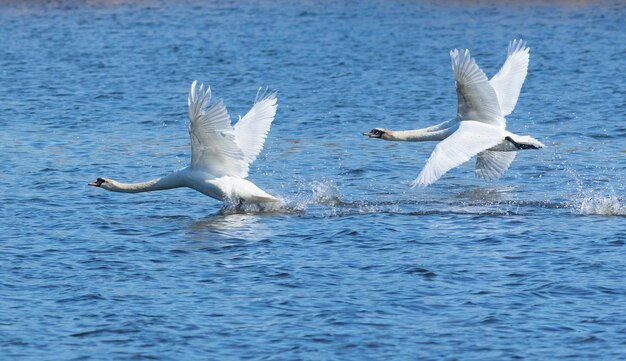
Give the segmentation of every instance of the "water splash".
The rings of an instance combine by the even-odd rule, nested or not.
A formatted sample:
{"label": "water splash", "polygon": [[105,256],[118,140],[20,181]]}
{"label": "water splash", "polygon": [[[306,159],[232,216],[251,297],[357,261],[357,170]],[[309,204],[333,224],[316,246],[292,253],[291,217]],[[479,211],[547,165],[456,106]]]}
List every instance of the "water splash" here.
{"label": "water splash", "polygon": [[[609,184],[600,183],[596,181],[586,182],[580,177],[576,171],[570,168],[568,172],[576,184],[577,193],[574,197],[574,201],[570,205],[574,212],[581,215],[593,215],[616,216],[626,216],[626,206],[620,200],[613,187]],[[604,188],[595,189],[601,184]]]}
{"label": "water splash", "polygon": [[328,180],[326,181],[315,181],[311,183],[312,196],[310,201],[314,203],[338,206],[343,203],[340,198],[340,195],[337,187],[334,181]]}
{"label": "water splash", "polygon": [[279,201],[273,202],[245,203],[239,203],[227,201],[224,202],[224,206],[220,209],[219,214],[225,215],[232,214],[240,214],[263,213],[281,213],[293,211],[293,209],[283,200],[279,198]]}
{"label": "water splash", "polygon": [[581,198],[576,206],[577,213],[583,215],[594,215],[617,216],[626,216],[626,205],[622,204],[615,194],[609,196],[590,196]]}
{"label": "water splash", "polygon": [[562,196],[565,199],[564,206],[572,210],[575,214],[584,215],[621,216],[626,216],[626,206],[620,199],[619,195],[619,190],[623,189],[623,184],[613,182],[616,178],[610,175],[615,173],[614,169],[607,168],[601,165],[597,165],[590,168],[594,173],[586,172],[582,174],[569,162],[562,158],[562,154],[555,152],[555,158],[559,163],[568,179],[568,188]]}

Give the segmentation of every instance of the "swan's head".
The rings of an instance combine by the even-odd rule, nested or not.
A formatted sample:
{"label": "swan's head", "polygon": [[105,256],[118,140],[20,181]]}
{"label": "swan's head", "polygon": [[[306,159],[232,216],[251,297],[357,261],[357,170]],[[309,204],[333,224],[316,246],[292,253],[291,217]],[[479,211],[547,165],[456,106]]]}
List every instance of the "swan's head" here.
{"label": "swan's head", "polygon": [[374,128],[369,132],[363,134],[371,138],[376,138],[389,139],[390,137],[390,131],[385,129],[379,128]]}
{"label": "swan's head", "polygon": [[115,188],[114,182],[110,179],[106,178],[97,178],[96,182],[91,182],[87,184],[90,186],[100,187],[109,190],[113,190],[111,189]]}

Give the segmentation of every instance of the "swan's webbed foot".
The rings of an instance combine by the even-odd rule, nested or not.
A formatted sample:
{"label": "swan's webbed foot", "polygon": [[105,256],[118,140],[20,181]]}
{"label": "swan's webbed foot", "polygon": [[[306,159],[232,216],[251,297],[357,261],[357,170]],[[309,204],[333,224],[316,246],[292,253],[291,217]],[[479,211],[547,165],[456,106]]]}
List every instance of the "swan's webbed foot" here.
{"label": "swan's webbed foot", "polygon": [[239,198],[225,198],[224,201],[223,207],[221,208],[220,213],[224,214],[228,214],[245,213],[244,205],[246,204],[243,199]]}
{"label": "swan's webbed foot", "polygon": [[245,204],[245,202],[244,200],[240,198],[241,199],[237,199],[235,203],[234,202],[235,208],[238,212],[242,211]]}
{"label": "swan's webbed foot", "polygon": [[363,134],[367,136],[368,136],[371,138],[381,138],[386,134],[386,130],[378,128],[375,128],[370,131],[371,132],[365,133]]}

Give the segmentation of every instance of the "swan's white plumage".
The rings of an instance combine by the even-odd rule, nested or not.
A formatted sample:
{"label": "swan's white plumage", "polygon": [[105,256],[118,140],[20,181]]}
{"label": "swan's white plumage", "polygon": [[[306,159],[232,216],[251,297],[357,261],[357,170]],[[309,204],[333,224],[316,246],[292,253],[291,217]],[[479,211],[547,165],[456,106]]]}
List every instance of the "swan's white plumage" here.
{"label": "swan's white plumage", "polygon": [[[497,179],[507,170],[516,156],[517,150],[522,149],[541,148],[545,146],[533,137],[516,135],[505,130],[506,124],[505,116],[512,112],[517,102],[524,81],[527,74],[529,58],[529,49],[523,40],[514,40],[509,44],[506,60],[499,72],[490,81],[471,57],[468,50],[451,50],[452,69],[455,75],[458,104],[457,118],[458,128],[436,146],[425,166],[413,183],[413,186],[426,186],[434,182],[449,170],[467,161],[477,154],[475,174],[483,179]],[[406,131],[407,136],[400,140],[418,141],[423,140],[431,140],[430,133],[427,128],[423,130]]]}
{"label": "swan's white plumage", "polygon": [[498,99],[484,72],[480,69],[470,55],[469,50],[462,50],[454,49],[450,54],[452,62],[452,66],[455,76],[458,101],[457,119],[460,121],[469,120],[478,121],[499,126],[504,128],[504,120],[501,115]]}
{"label": "swan's white plumage", "polygon": [[477,156],[475,170],[476,176],[488,180],[498,179],[509,167],[513,160],[515,159],[517,152],[513,151],[507,152],[485,150],[487,151],[480,152]]}
{"label": "swan's white plumage", "polygon": [[507,57],[503,65],[497,74],[493,76],[489,82],[495,91],[497,96],[502,116],[506,116],[512,113],[516,105],[523,84],[528,72],[529,56],[530,49],[526,46],[526,41],[516,39],[510,42],[508,48]]}
{"label": "swan's white plumage", "polygon": [[536,149],[544,147],[542,143],[530,136],[520,136],[507,131],[505,116],[512,112],[517,102],[528,69],[529,49],[523,40],[513,40],[509,45],[505,62],[497,74],[490,81],[471,56],[469,50],[454,49],[450,53],[458,100],[457,119],[431,127],[413,130],[398,131],[376,128],[365,134],[373,138],[380,138],[393,141],[424,141],[441,140],[434,150],[424,167],[415,180],[412,186],[426,186],[431,184],[448,171],[477,155],[476,168],[475,172],[477,176],[486,179],[496,179],[506,171],[516,156],[516,151],[524,149]]}
{"label": "swan's white plumage", "polygon": [[277,103],[276,92],[266,94],[262,94],[258,95],[254,105],[247,114],[234,125],[235,139],[243,153],[245,159],[248,163],[252,163],[263,149],[264,143],[277,110]]}
{"label": "swan's white plumage", "polygon": [[192,150],[191,169],[207,172],[217,177],[224,176],[247,177],[249,170],[249,166],[256,158],[262,149],[271,124],[276,114],[277,102],[275,92],[257,99],[251,110],[233,126],[225,106],[221,100],[209,106],[211,95],[210,87],[205,90],[203,85],[196,91],[196,80],[192,85],[188,99],[190,119],[189,132],[191,140]]}
{"label": "swan's white plumage", "polygon": [[505,138],[508,132],[497,126],[475,121],[462,121],[457,130],[437,145],[419,175],[413,183],[413,186],[419,186],[424,187],[433,183],[449,170],[466,162],[479,153],[497,145]]}
{"label": "swan's white plumage", "polygon": [[188,99],[190,121],[189,130],[192,152],[191,169],[205,171],[217,177],[222,176],[235,176],[246,177],[248,166],[244,160],[243,153],[236,143],[234,133],[230,123],[230,118],[222,100],[208,106],[211,99],[211,88],[204,89],[204,84],[196,91],[197,81],[193,81]]}
{"label": "swan's white plumage", "polygon": [[170,189],[180,187],[189,187],[213,198],[238,205],[244,202],[248,203],[269,202],[280,205],[282,201],[267,193],[246,179],[251,162],[255,160],[262,149],[276,112],[277,103],[276,92],[266,96],[258,97],[253,107],[239,122],[233,129],[227,110],[221,100],[210,105],[211,90],[202,85],[198,88],[195,80],[191,86],[188,98],[189,114],[190,119],[189,130],[192,152],[191,163],[189,167],[177,171],[164,177],[141,183],[122,183],[105,177],[88,184],[116,192],[135,193]]}

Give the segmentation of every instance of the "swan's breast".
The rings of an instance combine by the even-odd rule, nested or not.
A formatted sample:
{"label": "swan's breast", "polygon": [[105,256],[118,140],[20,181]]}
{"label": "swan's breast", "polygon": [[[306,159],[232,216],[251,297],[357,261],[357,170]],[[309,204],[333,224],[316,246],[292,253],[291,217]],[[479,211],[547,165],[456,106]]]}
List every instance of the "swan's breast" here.
{"label": "swan's breast", "polygon": [[213,198],[224,201],[228,199],[233,200],[241,200],[245,201],[252,200],[274,200],[275,198],[259,188],[254,184],[248,180],[239,177],[231,176],[226,176],[216,177],[205,172],[191,170],[187,169],[185,172],[185,183],[188,187]]}

